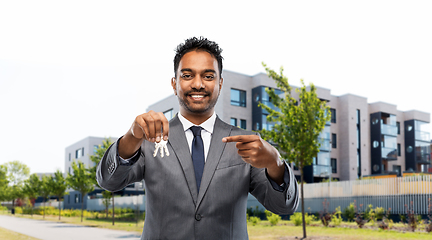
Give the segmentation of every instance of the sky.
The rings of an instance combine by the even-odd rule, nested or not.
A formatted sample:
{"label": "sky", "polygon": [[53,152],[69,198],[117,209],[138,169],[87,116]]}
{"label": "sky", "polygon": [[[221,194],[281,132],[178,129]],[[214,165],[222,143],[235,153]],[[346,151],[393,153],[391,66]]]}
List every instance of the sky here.
{"label": "sky", "polygon": [[180,43],[193,36],[203,36],[217,42],[223,50],[224,69],[252,76],[265,71],[260,63],[264,62],[276,71],[282,66],[291,86],[300,86],[300,79],[331,90],[331,94],[338,96],[349,93],[366,97],[369,103],[382,102],[394,104],[401,111],[416,110],[431,113],[430,95],[432,76],[432,1],[232,1],[79,1],[19,1],[0,0],[0,164],[15,160],[25,163],[33,173],[64,171],[65,148],[89,136],[104,137],[119,137],[126,133],[136,116],[145,112],[148,106],[173,94],[170,82],[173,72],[174,49]]}

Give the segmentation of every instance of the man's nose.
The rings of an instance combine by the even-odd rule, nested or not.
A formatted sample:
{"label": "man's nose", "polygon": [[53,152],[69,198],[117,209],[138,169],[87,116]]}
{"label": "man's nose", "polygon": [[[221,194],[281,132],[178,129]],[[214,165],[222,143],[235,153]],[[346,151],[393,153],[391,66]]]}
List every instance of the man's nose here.
{"label": "man's nose", "polygon": [[201,79],[201,75],[200,77],[199,75],[195,77],[192,81],[192,88],[199,89],[204,88],[204,82],[202,78]]}

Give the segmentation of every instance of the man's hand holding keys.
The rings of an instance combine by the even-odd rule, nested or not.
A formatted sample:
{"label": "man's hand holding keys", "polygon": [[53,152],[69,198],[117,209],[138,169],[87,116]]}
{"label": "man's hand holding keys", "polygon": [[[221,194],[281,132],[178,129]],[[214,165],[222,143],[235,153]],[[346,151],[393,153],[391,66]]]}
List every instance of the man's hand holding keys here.
{"label": "man's hand holding keys", "polygon": [[240,135],[236,136],[229,136],[222,139],[223,142],[236,142],[236,148],[238,149],[238,153],[242,158],[242,160],[256,168],[267,168],[267,172],[270,178],[272,178],[275,182],[279,184],[283,183],[283,177],[285,169],[284,165],[281,159],[280,159],[278,151],[274,147],[257,135]]}
{"label": "man's hand holding keys", "polygon": [[162,141],[167,141],[168,137],[169,129],[169,122],[165,116],[162,112],[155,112],[152,110],[148,112],[140,115],[136,117],[130,129],[120,141],[119,154],[122,158],[127,159],[134,155],[141,145],[144,140],[146,140],[154,143],[158,143]]}

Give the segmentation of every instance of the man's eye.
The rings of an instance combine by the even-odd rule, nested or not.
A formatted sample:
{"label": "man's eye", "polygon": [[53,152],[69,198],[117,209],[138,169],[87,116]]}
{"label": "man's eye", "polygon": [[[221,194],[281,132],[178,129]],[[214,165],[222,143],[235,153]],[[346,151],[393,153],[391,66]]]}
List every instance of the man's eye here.
{"label": "man's eye", "polygon": [[192,77],[192,75],[188,74],[184,74],[183,73],[182,78],[187,79],[191,79]]}
{"label": "man's eye", "polygon": [[214,76],[213,75],[207,75],[204,77],[206,80],[210,80],[214,79]]}

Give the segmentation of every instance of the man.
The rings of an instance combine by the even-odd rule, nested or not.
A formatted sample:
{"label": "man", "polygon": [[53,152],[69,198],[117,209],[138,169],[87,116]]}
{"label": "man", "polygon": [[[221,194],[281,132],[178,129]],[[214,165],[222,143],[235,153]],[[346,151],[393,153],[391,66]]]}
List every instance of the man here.
{"label": "man", "polygon": [[[298,195],[297,184],[290,168],[280,158],[277,150],[255,133],[237,128],[222,121],[216,116],[214,108],[223,85],[221,50],[217,44],[204,38],[192,38],[177,46],[174,67],[175,74],[170,83],[179,100],[180,111],[169,123],[163,113],[150,111],[136,117],[128,132],[112,145],[98,165],[97,179],[100,186],[110,191],[117,191],[132,183],[144,179],[146,187],[146,219],[141,239],[183,239],[188,240],[199,239],[248,239],[246,216],[247,197],[249,192],[253,195],[270,211],[280,214],[290,214],[298,207]],[[153,155],[155,144],[168,140],[167,147],[170,156]]]}

